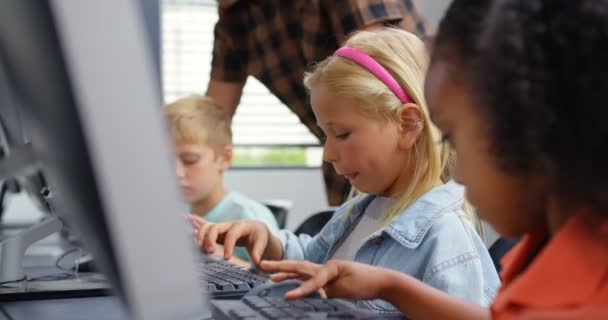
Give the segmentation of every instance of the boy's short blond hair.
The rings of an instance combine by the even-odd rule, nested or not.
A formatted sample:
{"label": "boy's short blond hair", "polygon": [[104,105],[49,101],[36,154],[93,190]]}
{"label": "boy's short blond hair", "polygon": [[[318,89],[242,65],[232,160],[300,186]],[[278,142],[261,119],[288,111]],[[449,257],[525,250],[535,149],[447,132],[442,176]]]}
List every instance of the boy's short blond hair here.
{"label": "boy's short blond hair", "polygon": [[221,150],[226,146],[232,144],[231,120],[228,114],[224,108],[218,104],[210,97],[198,95],[192,95],[180,99],[167,105],[164,109],[165,117],[169,127],[170,132],[174,140],[178,143],[206,143],[216,150]]}

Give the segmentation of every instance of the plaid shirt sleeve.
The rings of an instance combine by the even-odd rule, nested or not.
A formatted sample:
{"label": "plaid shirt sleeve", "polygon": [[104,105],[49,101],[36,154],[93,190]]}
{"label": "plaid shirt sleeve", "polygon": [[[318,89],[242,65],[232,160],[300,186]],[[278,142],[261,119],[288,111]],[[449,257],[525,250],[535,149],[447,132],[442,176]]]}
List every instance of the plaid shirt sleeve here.
{"label": "plaid shirt sleeve", "polygon": [[395,25],[422,37],[425,36],[428,28],[424,20],[416,8],[414,0],[322,0],[324,9],[328,13],[333,28],[336,35],[340,36],[339,42],[342,43],[346,40],[349,34],[353,32],[375,24],[390,25]]}
{"label": "plaid shirt sleeve", "polygon": [[247,78],[247,66],[248,56],[247,41],[245,37],[247,33],[237,11],[230,8],[225,8],[219,7],[219,19],[215,26],[214,33],[214,43],[212,55],[211,74],[211,79],[228,82],[245,82]]}

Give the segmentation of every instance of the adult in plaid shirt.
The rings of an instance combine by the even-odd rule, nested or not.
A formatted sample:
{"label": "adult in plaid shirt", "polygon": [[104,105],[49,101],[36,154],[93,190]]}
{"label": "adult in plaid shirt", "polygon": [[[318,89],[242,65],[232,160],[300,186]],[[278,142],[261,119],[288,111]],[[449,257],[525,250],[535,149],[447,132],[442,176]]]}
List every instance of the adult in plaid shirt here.
{"label": "adult in plaid shirt", "polygon": [[[336,50],[346,39],[349,34],[357,30],[376,28],[388,25],[398,26],[424,37],[427,28],[412,0],[218,0],[219,20],[215,27],[215,33],[211,77],[206,93],[229,110],[233,116],[240,100],[247,76],[254,76],[295,113],[314,135],[321,139],[323,134],[316,124],[302,80],[305,69],[313,62],[321,61]],[[336,174],[331,164],[323,163],[323,169],[329,205],[339,205],[349,190],[349,184],[345,178]]]}

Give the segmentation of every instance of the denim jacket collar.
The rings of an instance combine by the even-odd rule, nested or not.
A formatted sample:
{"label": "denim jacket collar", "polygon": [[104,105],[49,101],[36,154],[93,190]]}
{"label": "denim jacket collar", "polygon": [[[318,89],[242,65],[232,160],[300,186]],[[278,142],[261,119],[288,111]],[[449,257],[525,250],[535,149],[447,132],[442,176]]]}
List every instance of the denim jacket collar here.
{"label": "denim jacket collar", "polygon": [[[371,238],[379,237],[383,232],[389,235],[402,245],[409,248],[416,248],[420,243],[434,222],[444,214],[448,212],[452,212],[461,207],[464,200],[464,187],[453,181],[447,183],[432,189],[416,201],[386,227],[373,234]],[[347,232],[350,228],[361,216],[367,207],[376,196],[374,195],[367,195],[364,199],[355,204],[347,220],[343,225],[343,232]]]}

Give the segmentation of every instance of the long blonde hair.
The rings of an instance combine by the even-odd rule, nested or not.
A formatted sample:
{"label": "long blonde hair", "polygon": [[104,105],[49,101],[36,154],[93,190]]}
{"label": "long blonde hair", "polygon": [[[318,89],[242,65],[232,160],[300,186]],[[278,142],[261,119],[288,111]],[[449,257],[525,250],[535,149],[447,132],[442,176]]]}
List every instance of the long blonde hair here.
{"label": "long blonde hair", "polygon": [[[396,80],[414,103],[418,105],[423,116],[423,126],[420,136],[410,151],[408,163],[403,166],[409,170],[410,182],[395,204],[384,213],[384,220],[386,225],[423,195],[434,187],[439,178],[445,182],[449,179],[450,172],[451,154],[449,147],[439,143],[441,135],[438,129],[431,123],[423,91],[424,80],[429,62],[429,55],[423,42],[416,36],[403,30],[391,28],[383,28],[375,31],[360,31],[351,36],[345,45],[363,51],[383,66]],[[305,74],[304,83],[309,91],[316,86],[321,84],[333,93],[356,100],[361,109],[357,111],[375,120],[382,121],[398,121],[396,114],[403,104],[391,90],[383,82],[357,63],[341,57],[331,56],[313,67],[312,71]],[[467,215],[474,218],[469,209]]]}

